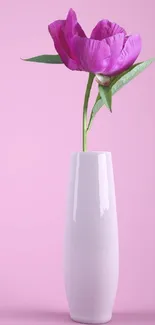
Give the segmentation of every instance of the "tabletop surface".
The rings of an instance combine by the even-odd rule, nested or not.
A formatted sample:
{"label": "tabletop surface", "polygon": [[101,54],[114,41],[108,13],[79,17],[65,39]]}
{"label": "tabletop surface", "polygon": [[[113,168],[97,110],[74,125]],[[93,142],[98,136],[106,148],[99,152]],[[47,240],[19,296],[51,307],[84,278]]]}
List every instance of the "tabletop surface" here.
{"label": "tabletop surface", "polygon": [[[68,312],[66,311],[62,311],[56,310],[58,311],[35,309],[37,310],[29,309],[26,310],[22,309],[15,309],[11,310],[0,310],[0,325],[30,325],[28,324],[35,325],[37,324],[42,325],[50,324],[59,325],[64,324],[68,325],[75,324],[70,318]],[[144,325],[155,324],[155,313],[151,312],[145,313],[137,313],[133,312],[135,313],[114,313],[112,321],[108,324],[115,325]]]}

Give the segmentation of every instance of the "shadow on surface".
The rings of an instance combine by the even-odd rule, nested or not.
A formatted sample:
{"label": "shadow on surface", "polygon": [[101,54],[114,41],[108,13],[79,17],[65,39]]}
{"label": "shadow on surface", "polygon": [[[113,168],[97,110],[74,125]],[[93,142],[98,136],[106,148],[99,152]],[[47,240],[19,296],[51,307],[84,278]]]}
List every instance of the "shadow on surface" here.
{"label": "shadow on surface", "polygon": [[151,323],[155,324],[155,312],[135,312],[131,313],[125,312],[120,313],[115,313],[113,316],[112,322],[111,323],[115,325],[116,324],[135,324],[139,323],[148,325],[147,324]]}
{"label": "shadow on surface", "polygon": [[[64,311],[58,311],[36,309],[29,309],[15,308],[13,309],[1,309],[0,312],[0,321],[8,320],[15,321],[23,321],[21,320],[28,322],[39,322],[37,323],[43,322],[43,324],[47,322],[50,322],[50,324],[75,324],[70,318],[69,313]],[[142,325],[155,324],[155,312],[129,313],[123,313],[119,312],[121,313],[114,313],[112,320],[109,324],[114,325],[123,325],[127,324],[127,325],[131,324],[133,325],[140,324]]]}
{"label": "shadow on surface", "polygon": [[42,309],[29,309],[16,308],[12,309],[6,309],[0,310],[0,320],[4,319],[11,320],[15,320],[38,321],[50,322],[53,324],[62,323],[72,324],[72,322],[68,313],[64,311],[40,310]]}

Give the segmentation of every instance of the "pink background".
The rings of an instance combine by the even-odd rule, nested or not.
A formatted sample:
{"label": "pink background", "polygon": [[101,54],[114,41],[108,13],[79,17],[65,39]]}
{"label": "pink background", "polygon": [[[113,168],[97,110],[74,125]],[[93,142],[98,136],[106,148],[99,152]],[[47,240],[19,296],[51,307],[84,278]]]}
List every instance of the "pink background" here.
{"label": "pink background", "polygon": [[[143,50],[139,60],[145,60],[155,55],[154,31],[155,27],[154,13],[155,7],[154,0],[141,1],[137,0],[124,1],[82,0],[48,0],[40,1],[0,0],[0,129],[0,311],[15,307],[49,310],[67,310],[63,281],[62,264],[62,253],[67,182],[70,155],[72,151],[81,150],[81,122],[83,97],[88,74],[70,71],[64,66],[53,66],[22,62],[19,57],[28,57],[48,53],[55,53],[53,43],[47,30],[47,24],[56,19],[65,17],[69,7],[74,8],[85,31],[89,34],[96,22],[103,18],[108,18],[126,27],[129,33],[140,32],[143,40]],[[154,92],[155,64],[114,97],[112,116],[105,107],[99,112],[89,135],[89,150],[112,150],[115,176],[120,238],[120,277],[118,293],[115,306],[115,311],[155,310],[155,214],[154,201],[155,173],[154,169],[155,161],[155,99]],[[97,90],[94,86],[93,100]]]}

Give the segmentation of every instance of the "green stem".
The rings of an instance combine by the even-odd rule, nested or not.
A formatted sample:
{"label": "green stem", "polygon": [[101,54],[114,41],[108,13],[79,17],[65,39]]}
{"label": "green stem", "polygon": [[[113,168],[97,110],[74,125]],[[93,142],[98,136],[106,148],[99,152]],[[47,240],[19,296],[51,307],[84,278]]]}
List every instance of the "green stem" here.
{"label": "green stem", "polygon": [[95,75],[91,73],[89,73],[89,76],[86,89],[84,101],[83,110],[83,131],[82,129],[83,133],[82,146],[84,153],[87,149],[87,116],[88,104],[91,90],[93,82]]}

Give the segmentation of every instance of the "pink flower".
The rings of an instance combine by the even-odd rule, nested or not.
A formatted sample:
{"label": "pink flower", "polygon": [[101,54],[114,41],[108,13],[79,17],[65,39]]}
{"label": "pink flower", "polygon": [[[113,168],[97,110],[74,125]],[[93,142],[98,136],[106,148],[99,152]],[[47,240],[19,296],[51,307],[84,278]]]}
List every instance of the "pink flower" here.
{"label": "pink flower", "polygon": [[71,8],[68,14],[66,20],[59,20],[55,21],[48,26],[49,32],[53,39],[55,47],[62,60],[67,67],[72,70],[77,70],[95,73],[96,74],[103,74],[109,76],[114,76],[129,68],[136,60],[141,50],[141,39],[139,35],[135,34],[136,35],[127,36],[126,31],[118,25],[107,20],[101,20],[92,31],[90,38],[87,38],[83,30],[77,21],[76,13]]}

